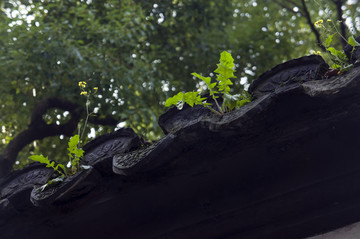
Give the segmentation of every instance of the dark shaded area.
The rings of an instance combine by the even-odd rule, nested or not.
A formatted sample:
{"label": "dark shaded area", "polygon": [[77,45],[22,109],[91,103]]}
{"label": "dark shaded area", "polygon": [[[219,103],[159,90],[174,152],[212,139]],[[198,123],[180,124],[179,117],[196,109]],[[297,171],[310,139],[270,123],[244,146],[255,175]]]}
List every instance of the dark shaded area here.
{"label": "dark shaded area", "polygon": [[[159,141],[151,145],[146,145],[128,128],[109,135],[100,137],[86,147],[85,161],[93,167],[53,188],[39,192],[37,185],[31,193],[27,191],[21,195],[22,203],[11,199],[18,191],[11,189],[1,190],[0,226],[1,238],[130,238],[302,238],[343,226],[360,220],[360,146],[360,66],[344,74],[326,79],[320,79],[325,72],[316,70],[323,66],[322,62],[308,64],[314,57],[295,60],[297,66],[287,63],[274,68],[274,72],[265,73],[251,88],[256,98],[253,102],[235,111],[226,114],[221,118],[200,107],[186,108],[181,111],[171,109],[161,117],[160,123],[167,135]],[[306,76],[315,72],[321,75],[292,83],[287,83],[295,76]],[[20,171],[2,186],[17,184],[16,179],[29,171]],[[270,91],[259,91],[266,85],[273,87]],[[33,185],[43,183],[35,180]],[[26,206],[18,207],[19,203]]]}
{"label": "dark shaded area", "polygon": [[300,84],[309,81],[322,79],[322,77],[328,69],[329,67],[322,58],[321,56],[315,55],[311,55],[291,60],[284,63],[280,64],[268,71],[264,73],[251,84],[249,88],[249,92],[257,98],[263,95],[274,92],[278,88],[285,86]]}

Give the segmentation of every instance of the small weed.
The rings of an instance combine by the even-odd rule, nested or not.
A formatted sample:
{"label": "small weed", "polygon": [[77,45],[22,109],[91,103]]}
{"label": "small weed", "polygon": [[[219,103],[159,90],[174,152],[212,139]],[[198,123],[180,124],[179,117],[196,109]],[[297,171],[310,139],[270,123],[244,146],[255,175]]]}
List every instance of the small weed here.
{"label": "small weed", "polygon": [[[182,109],[185,103],[186,103],[192,107],[195,105],[201,105],[208,108],[217,115],[221,116],[225,113],[242,106],[251,101],[251,97],[249,93],[245,90],[240,94],[230,95],[230,87],[234,83],[229,79],[236,78],[234,74],[234,60],[230,53],[223,51],[220,56],[220,61],[218,65],[217,63],[218,68],[214,71],[216,74],[216,82],[211,82],[211,77],[204,77],[197,73],[190,74],[201,80],[206,84],[208,90],[210,95],[214,101],[216,105],[217,110],[211,108],[212,104],[207,102],[207,98],[202,98],[200,92],[180,92],[174,96],[170,98],[165,102],[165,106],[168,107],[174,105],[180,110]],[[221,107],[218,101],[219,95],[223,99]]]}
{"label": "small weed", "polygon": [[[355,49],[355,47],[360,46],[360,43],[357,42],[353,36],[351,36],[347,39],[343,36],[342,36],[337,27],[335,23],[329,18],[325,22],[321,19],[315,22],[314,26],[322,30],[322,33],[328,35],[324,43],[324,46],[329,54],[330,54],[330,58],[332,62],[331,68],[337,70],[339,74],[352,68],[353,65],[346,55],[344,51],[336,49],[332,44],[334,39],[334,36],[338,35],[340,37],[349,44],[352,48],[351,57]],[[320,54],[319,50],[318,52],[313,52],[316,54]]]}
{"label": "small weed", "polygon": [[80,162],[81,158],[83,157],[84,151],[81,147],[81,140],[84,134],[88,122],[88,118],[94,113],[89,111],[90,101],[90,96],[96,94],[98,87],[93,88],[93,92],[87,89],[87,82],[82,81],[78,83],[81,90],[80,95],[84,95],[86,98],[86,112],[87,114],[84,125],[83,130],[79,129],[79,133],[71,137],[68,143],[68,148],[67,148],[69,159],[67,167],[62,164],[51,161],[46,157],[42,155],[33,155],[29,157],[29,159],[45,164],[47,168],[52,168],[58,176],[39,188],[40,191],[42,191],[47,187],[52,184],[57,183],[63,181],[67,177],[75,174],[82,169],[88,169],[91,167],[86,165],[81,165]]}

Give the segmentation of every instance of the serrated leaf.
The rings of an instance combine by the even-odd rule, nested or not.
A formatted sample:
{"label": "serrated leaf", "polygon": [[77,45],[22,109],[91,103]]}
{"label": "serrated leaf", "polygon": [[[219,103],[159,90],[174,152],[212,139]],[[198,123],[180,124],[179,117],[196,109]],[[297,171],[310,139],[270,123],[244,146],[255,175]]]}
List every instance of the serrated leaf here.
{"label": "serrated leaf", "polygon": [[165,107],[169,107],[173,105],[177,106],[178,102],[183,100],[183,94],[184,96],[183,92],[180,92],[174,96],[167,99],[165,103]]}
{"label": "serrated leaf", "polygon": [[224,100],[223,104],[223,108],[227,107],[229,110],[233,110],[236,106],[237,102],[238,101],[240,96],[238,95],[233,95],[226,93],[224,93],[223,96]]}
{"label": "serrated leaf", "polygon": [[210,94],[210,96],[214,96],[214,94],[218,93],[215,89],[215,85],[216,87],[217,83],[211,83],[211,79],[210,77],[206,77],[202,76],[199,74],[194,72],[190,74],[205,82],[205,84],[206,84]]}
{"label": "serrated leaf", "polygon": [[184,102],[188,104],[192,107],[193,107],[196,102],[197,97],[198,93],[199,92],[186,92],[184,95]]}
{"label": "serrated leaf", "polygon": [[49,165],[50,164],[50,160],[49,162],[48,157],[44,157],[43,155],[33,155],[29,157],[29,159],[42,163]]}
{"label": "serrated leaf", "polygon": [[335,34],[336,33],[329,35],[327,39],[325,41],[325,47],[330,47],[330,45],[332,41]]}
{"label": "serrated leaf", "polygon": [[226,51],[223,51],[220,55],[220,65],[224,66],[225,67],[231,69],[235,67],[234,62],[233,64],[234,60],[231,54]]}
{"label": "serrated leaf", "polygon": [[216,65],[219,67],[213,72],[217,73],[217,79],[215,79],[219,82],[218,86],[218,90],[222,93],[230,93],[230,87],[228,86],[233,84],[230,78],[236,78],[234,74],[235,70],[233,69],[235,66],[233,62],[234,60],[230,53],[229,53],[225,51],[221,53],[220,59],[220,63]]}
{"label": "serrated leaf", "polygon": [[203,105],[204,103],[203,101],[207,98],[202,98],[199,94],[198,92],[186,92],[184,95],[184,102],[188,104],[192,107],[195,105]]}
{"label": "serrated leaf", "polygon": [[84,151],[80,148],[78,147],[79,143],[79,135],[73,135],[75,136],[71,137],[68,143],[68,147],[69,146],[67,149],[69,153],[68,154],[70,158],[72,158],[79,159],[83,157],[83,155]]}
{"label": "serrated leaf", "polygon": [[74,148],[78,146],[79,142],[79,135],[75,135],[71,137],[68,143],[69,148]]}
{"label": "serrated leaf", "polygon": [[62,164],[57,164],[56,169],[58,169],[59,167],[64,171],[62,172],[66,172],[66,169],[64,165]]}
{"label": "serrated leaf", "polygon": [[203,80],[207,85],[210,84],[211,80],[211,78],[209,77],[205,77],[195,72],[194,72],[190,74],[200,79],[201,80]]}
{"label": "serrated leaf", "polygon": [[350,36],[348,40],[349,45],[351,45],[353,47],[360,46],[360,43],[356,41],[354,37],[352,36]]}
{"label": "serrated leaf", "polygon": [[347,61],[347,57],[345,53],[342,51],[336,50],[334,47],[330,47],[326,49],[331,53],[331,54],[337,58],[342,61]]}
{"label": "serrated leaf", "polygon": [[47,167],[54,168],[56,170],[55,166],[55,162],[53,161],[49,163],[45,166]]}

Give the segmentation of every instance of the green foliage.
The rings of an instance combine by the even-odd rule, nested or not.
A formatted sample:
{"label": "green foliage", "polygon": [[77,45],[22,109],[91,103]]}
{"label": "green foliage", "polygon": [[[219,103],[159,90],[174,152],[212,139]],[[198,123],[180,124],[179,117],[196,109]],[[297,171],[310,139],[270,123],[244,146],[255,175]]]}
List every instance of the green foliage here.
{"label": "green foliage", "polygon": [[76,172],[80,170],[80,160],[83,156],[84,152],[79,146],[80,142],[79,135],[73,135],[75,136],[71,137],[68,143],[68,147],[67,149],[68,151],[69,161],[71,165],[71,170],[72,172]]}
{"label": "green foliage", "polygon": [[[101,108],[97,113],[99,118],[111,116],[148,139],[156,139],[162,136],[156,119],[163,111],[163,104],[167,98],[182,90],[189,91],[196,88],[196,81],[182,81],[191,73],[191,69],[197,69],[198,75],[209,75],[219,58],[214,52],[231,49],[239,73],[237,83],[233,77],[232,91],[239,92],[262,73],[279,63],[293,58],[303,56],[316,46],[315,38],[303,14],[301,1],[282,1],[226,0],[222,1],[210,0],[185,0],[163,1],[151,0],[57,1],[5,1],[4,10],[0,10],[0,77],[2,86],[0,90],[0,141],[1,152],[14,136],[24,130],[29,123],[29,116],[39,101],[48,96],[63,97],[73,102],[81,101],[76,84],[80,80],[86,80],[91,87],[99,86],[98,94],[92,102],[94,107]],[[28,153],[37,154],[41,153],[58,162],[65,163],[67,158],[61,157],[58,152],[66,151],[68,138],[64,137],[52,137],[38,141],[24,148],[19,155],[17,168],[28,163],[27,157]],[[356,35],[358,25],[356,21],[360,11],[354,3],[347,2],[342,5],[347,7],[343,13],[352,24]],[[46,122],[59,123],[66,122],[69,116],[57,108],[46,114]],[[91,124],[85,131],[84,136],[89,133],[90,128],[98,135],[113,131],[115,127]],[[306,1],[312,18],[322,17],[321,12],[315,1]],[[324,7],[336,13],[336,6],[330,1],[324,1]],[[340,49],[336,38],[333,43],[334,49]],[[85,118],[79,125],[85,125]]]}
{"label": "green foliage", "polygon": [[[352,47],[352,49],[351,56],[356,46],[360,46],[360,42],[359,44],[352,35],[346,41],[345,36],[344,36],[340,33],[336,26],[331,19],[329,19],[325,22],[321,19],[314,23],[314,26],[320,29],[321,29],[323,34],[327,34],[327,37],[324,42],[324,46],[326,49],[330,54],[332,63],[331,66],[334,69],[339,70],[340,73],[348,70],[352,68],[354,66],[348,58],[343,50],[339,50],[337,49],[333,46],[334,36],[337,35],[341,38]],[[330,32],[335,31],[335,34]]]}
{"label": "green foliage", "polygon": [[238,108],[250,102],[251,102],[251,96],[248,92],[244,90],[242,93],[243,94],[237,94],[233,95],[225,93],[223,96],[224,99],[223,99],[225,103],[224,103],[229,109],[231,112],[234,108]]}
{"label": "green foliage", "polygon": [[360,46],[360,43],[356,41],[354,37],[352,36],[350,36],[348,40],[349,45],[351,45],[353,47]]}
{"label": "green foliage", "polygon": [[80,140],[79,135],[75,135],[71,137],[68,143],[68,149],[67,147],[69,159],[70,168],[66,168],[63,164],[57,163],[55,161],[51,161],[46,157],[42,155],[33,155],[28,158],[32,160],[45,164],[46,164],[46,167],[52,168],[58,176],[55,178],[50,180],[45,184],[39,188],[41,192],[47,187],[54,184],[61,182],[67,177],[73,175],[78,172],[82,169],[89,169],[91,166],[84,165],[80,165],[80,161],[83,156],[84,152],[79,146]]}
{"label": "green foliage", "polygon": [[76,173],[80,170],[80,161],[83,156],[84,152],[79,146],[80,138],[79,140],[79,135],[73,135],[75,136],[71,137],[68,143],[68,149],[67,147],[68,152],[70,167],[68,170],[63,164],[57,163],[55,161],[51,161],[47,158],[49,157],[45,157],[42,155],[33,155],[29,157],[30,159],[47,165],[45,166],[51,168],[58,174],[62,177],[66,177],[72,175]]}
{"label": "green foliage", "polygon": [[218,89],[222,94],[229,93],[230,91],[230,87],[228,86],[233,85],[233,84],[230,78],[236,78],[234,74],[232,74],[236,71],[234,70],[235,66],[233,62],[234,62],[234,60],[230,53],[229,53],[225,51],[221,53],[220,62],[221,63],[217,64],[218,68],[213,72],[217,73]]}
{"label": "green foliage", "polygon": [[192,108],[195,105],[201,105],[205,104],[202,102],[207,98],[201,98],[201,97],[198,92],[188,92],[182,93],[184,92],[179,92],[178,94],[168,99],[165,103],[165,107],[169,107],[173,105],[177,105],[175,106],[180,110],[182,109],[185,103],[189,104]]}
{"label": "green foliage", "polygon": [[[331,53],[331,59],[333,63],[331,67],[340,71],[341,72],[348,70],[353,67],[352,63],[351,63],[346,55],[343,50],[338,50],[331,46],[331,44],[333,40],[333,38],[336,33],[329,35],[325,41],[324,47],[325,46],[327,51]],[[353,47],[352,52],[354,51],[356,46],[360,46],[360,44],[355,40],[353,36],[352,36],[346,41]]]}
{"label": "green foliage", "polygon": [[[55,166],[55,162],[48,159],[48,157],[44,157],[43,155],[33,155],[29,157],[31,160],[36,161],[41,163],[46,164],[46,167],[51,168],[56,172],[62,176],[65,176],[66,174],[66,170],[64,166],[65,165],[60,164],[56,164]],[[60,167],[63,171],[59,170]]]}
{"label": "green foliage", "polygon": [[[184,103],[188,104],[192,107],[195,105],[202,105],[208,108],[215,113],[221,116],[226,112],[233,110],[234,108],[238,108],[251,101],[250,95],[245,91],[241,94],[231,95],[230,92],[230,85],[234,85],[230,78],[236,78],[234,74],[235,70],[234,60],[230,53],[223,51],[220,56],[220,63],[216,65],[219,67],[213,72],[217,73],[216,78],[217,82],[211,83],[211,77],[204,77],[197,73],[192,73],[192,75],[203,81],[206,85],[209,91],[210,96],[212,97],[217,106],[217,111],[211,107],[212,104],[207,102],[206,99],[201,97],[200,92],[187,92],[185,93],[181,92],[174,96],[169,98],[165,103],[165,106],[168,107],[175,105],[180,111],[183,107]],[[222,96],[223,100],[222,106],[220,106],[217,100],[219,97],[218,95]]]}
{"label": "green foliage", "polygon": [[[66,177],[74,174],[80,171],[80,169],[88,169],[87,166],[80,165],[80,161],[84,154],[84,150],[80,146],[81,140],[79,135],[74,135],[69,139],[67,151],[68,151],[69,160],[68,164],[70,164],[68,171],[61,163],[57,163],[55,167],[55,161],[50,162],[47,157],[40,155],[35,155],[28,157],[31,159],[47,165],[46,167],[50,167],[54,169],[56,173],[60,174],[60,178],[62,179]],[[87,125],[88,119],[92,113],[89,112],[90,98],[91,95],[95,95],[99,87],[93,87],[94,92],[92,93],[87,87],[87,82],[81,80],[78,84],[79,88],[80,86],[81,91],[80,95],[85,95],[87,100],[86,101],[86,112],[87,114],[84,128],[83,133]],[[55,181],[51,180],[40,189],[44,190],[46,186],[54,182]],[[58,170],[59,166],[63,171]],[[59,178],[57,182],[61,181]],[[79,133],[81,130],[79,127]]]}

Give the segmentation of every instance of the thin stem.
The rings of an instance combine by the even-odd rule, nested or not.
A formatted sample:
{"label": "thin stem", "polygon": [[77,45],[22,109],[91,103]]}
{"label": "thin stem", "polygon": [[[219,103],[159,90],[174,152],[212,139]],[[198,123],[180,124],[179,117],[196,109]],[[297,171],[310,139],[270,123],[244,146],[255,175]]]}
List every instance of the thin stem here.
{"label": "thin stem", "polygon": [[80,147],[80,143],[83,137],[85,130],[86,127],[88,122],[89,117],[91,113],[89,113],[89,103],[90,105],[89,95],[87,96],[86,107],[86,111],[87,115],[86,117],[84,126],[79,140],[78,147]]}
{"label": "thin stem", "polygon": [[[346,42],[347,44],[347,39],[340,33],[337,27],[333,21],[330,21],[333,26],[333,27],[338,35],[342,38],[342,40]],[[325,16],[326,14],[327,19],[331,19],[331,16],[326,12],[328,11],[324,10]],[[322,6],[316,1],[314,2],[321,8]],[[341,23],[342,19],[341,21],[339,17],[338,20],[341,25]]]}
{"label": "thin stem", "polygon": [[[224,113],[218,103],[214,95],[213,94],[213,98],[219,110],[221,115],[221,117]],[[219,112],[215,111],[218,113],[219,113]]]}
{"label": "thin stem", "polygon": [[214,113],[221,117],[223,116],[223,113],[221,113],[213,109],[212,107],[206,106],[208,108]]}

